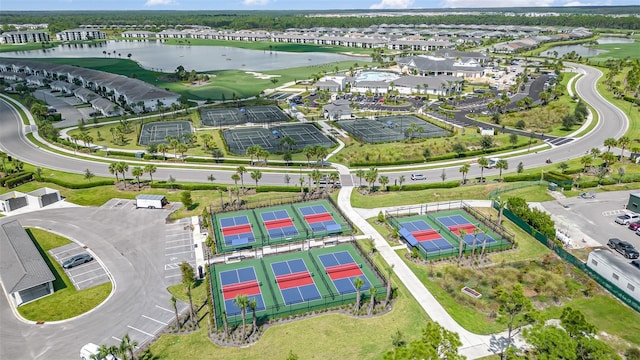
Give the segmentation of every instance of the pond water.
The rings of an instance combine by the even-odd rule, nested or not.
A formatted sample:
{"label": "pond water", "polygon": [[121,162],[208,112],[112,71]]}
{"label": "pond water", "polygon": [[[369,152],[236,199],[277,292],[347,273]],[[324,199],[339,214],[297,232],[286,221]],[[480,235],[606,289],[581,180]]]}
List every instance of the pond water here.
{"label": "pond water", "polygon": [[[573,51],[580,56],[585,57],[589,57],[596,56],[602,53],[606,53],[606,50],[601,50],[586,46],[583,44],[574,44],[572,45],[563,45],[551,47],[549,50],[541,53],[541,56],[554,57],[554,51],[557,51],[559,58]],[[617,37],[604,37],[597,40],[597,44],[614,44],[633,43],[635,40],[631,39]]]}
{"label": "pond water", "polygon": [[348,61],[369,62],[370,58],[362,57],[355,57],[331,53],[315,52],[297,53],[273,51],[250,50],[232,47],[212,46],[166,45],[158,41],[108,41],[95,44],[64,44],[53,48],[27,51],[20,51],[0,53],[0,57],[23,58],[116,58],[127,59],[130,53],[130,59],[135,61],[146,69],[168,73],[173,72],[180,64],[188,71],[195,70],[199,72],[205,71],[228,70],[264,71],[323,64],[341,61]]}

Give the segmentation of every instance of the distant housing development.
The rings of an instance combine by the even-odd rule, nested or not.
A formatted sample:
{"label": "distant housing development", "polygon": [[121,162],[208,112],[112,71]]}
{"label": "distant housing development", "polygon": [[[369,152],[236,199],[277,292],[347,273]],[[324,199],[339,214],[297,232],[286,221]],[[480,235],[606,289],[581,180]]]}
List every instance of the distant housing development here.
{"label": "distant housing development", "polygon": [[[90,102],[94,108],[105,116],[121,115],[124,110],[136,113],[170,107],[174,104],[179,104],[179,95],[175,93],[161,89],[137,79],[132,79],[125,76],[67,65],[61,65],[35,61],[8,59],[0,59],[0,78],[11,79],[23,79],[32,76],[37,76],[33,81],[37,80],[47,84],[51,89],[75,96],[86,102]],[[90,91],[78,90],[84,88]]]}
{"label": "distant housing development", "polygon": [[65,30],[56,34],[57,40],[64,41],[82,41],[100,39],[106,39],[106,35],[103,31],[88,29],[68,29],[70,30]]}
{"label": "distant housing development", "polygon": [[44,31],[11,31],[0,34],[0,44],[20,44],[27,43],[46,42],[50,41],[50,36],[48,32]]}

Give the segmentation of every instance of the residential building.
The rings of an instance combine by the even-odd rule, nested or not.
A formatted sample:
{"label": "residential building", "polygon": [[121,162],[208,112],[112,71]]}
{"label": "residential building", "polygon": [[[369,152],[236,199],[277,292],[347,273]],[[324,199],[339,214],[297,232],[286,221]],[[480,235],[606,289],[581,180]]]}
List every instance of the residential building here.
{"label": "residential building", "polygon": [[48,32],[42,31],[11,31],[0,34],[0,44],[20,44],[27,43],[46,42],[50,42],[50,36]]}
{"label": "residential building", "polygon": [[83,41],[99,39],[106,39],[106,33],[98,30],[90,29],[68,29],[70,30],[65,30],[56,34],[57,40],[62,41]]}

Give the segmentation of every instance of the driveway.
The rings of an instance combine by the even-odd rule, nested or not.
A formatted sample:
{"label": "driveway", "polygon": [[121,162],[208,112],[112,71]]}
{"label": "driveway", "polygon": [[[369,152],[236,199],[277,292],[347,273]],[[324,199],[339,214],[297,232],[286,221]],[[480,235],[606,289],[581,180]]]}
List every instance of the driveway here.
{"label": "driveway", "polygon": [[[12,313],[5,295],[0,298],[0,359],[77,359],[80,348],[88,342],[111,345],[119,342],[123,335],[128,333],[132,339],[141,345],[148,342],[174,318],[167,287],[181,281],[177,278],[164,276],[165,219],[170,212],[166,210],[136,210],[132,208],[102,208],[84,207],[46,210],[18,215],[10,219],[19,219],[24,226],[35,226],[58,233],[73,239],[77,239],[100,259],[112,276],[115,290],[109,299],[91,312],[67,321],[37,325],[20,321]],[[184,311],[186,304],[179,302],[179,311]]]}
{"label": "driveway", "polygon": [[93,111],[92,107],[78,109],[74,106],[79,100],[73,96],[68,98],[60,96],[60,93],[52,93],[48,90],[35,90],[34,96],[44,101],[49,105],[55,108],[62,116],[62,121],[55,123],[54,126],[60,128],[72,126],[76,126],[78,124],[78,120],[91,118],[90,117],[89,113]]}
{"label": "driveway", "polygon": [[[90,254],[95,258],[91,261],[69,269],[64,269],[67,275],[77,290],[82,290],[111,281],[108,274],[94,254]],[[62,265],[66,260],[75,255],[87,252],[84,247],[77,243],[75,242],[55,248],[47,252]]]}

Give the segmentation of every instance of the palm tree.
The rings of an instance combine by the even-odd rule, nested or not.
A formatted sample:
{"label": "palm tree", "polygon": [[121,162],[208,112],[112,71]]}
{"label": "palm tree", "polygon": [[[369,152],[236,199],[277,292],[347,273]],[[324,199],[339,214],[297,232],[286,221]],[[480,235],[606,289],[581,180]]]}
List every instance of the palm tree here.
{"label": "palm tree", "polygon": [[378,169],[373,167],[372,167],[366,172],[365,179],[369,185],[369,191],[372,191],[373,187],[375,183],[378,179]]}
{"label": "palm tree", "polygon": [[129,169],[129,167],[127,163],[125,162],[118,162],[116,166],[116,168],[122,175],[124,186],[126,189],[126,183],[125,174]]}
{"label": "palm tree", "polygon": [[152,164],[146,164],[143,169],[145,173],[148,173],[150,177],[150,181],[153,182],[153,177],[152,179],[153,174],[157,171],[157,169],[156,165]]}
{"label": "palm tree", "polygon": [[[123,337],[117,349],[118,349],[118,354],[120,355],[120,359],[125,360],[129,360],[128,357],[128,344]],[[125,335],[128,336],[128,335],[129,334]]]}
{"label": "palm tree", "polygon": [[462,257],[464,246],[464,238],[466,235],[467,234],[465,230],[464,229],[460,229],[462,230],[459,230],[459,239],[460,237],[459,244],[459,250],[458,265],[460,264]]}
{"label": "palm tree", "polygon": [[507,160],[503,159],[499,159],[496,163],[495,167],[498,169],[499,169],[499,176],[501,182],[502,180],[502,174],[503,170],[507,170],[508,168],[508,164]]}
{"label": "palm tree", "polygon": [[355,309],[354,313],[357,314],[360,308],[361,294],[361,289],[364,285],[365,284],[363,280],[359,277],[355,277],[353,284],[356,290],[356,296]]}
{"label": "palm tree", "polygon": [[325,147],[320,145],[317,145],[313,148],[315,148],[315,155],[318,163],[320,163],[321,167],[324,167],[324,164],[323,159],[327,156],[329,152],[328,148]]}
{"label": "palm tree", "polygon": [[359,179],[359,187],[362,187],[362,180],[365,176],[366,174],[364,170],[363,169],[359,169],[357,170],[356,171],[356,175]]}
{"label": "palm tree", "polygon": [[301,195],[304,193],[304,188],[303,186],[305,181],[303,176],[300,176],[299,179]]}
{"label": "palm tree", "polygon": [[169,136],[167,137],[169,140],[169,146],[173,149],[174,159],[174,160],[177,159],[177,150],[180,143],[178,140]]}
{"label": "palm tree", "polygon": [[480,232],[480,229],[476,227],[473,231],[473,235],[472,250],[471,258],[473,259],[475,255],[476,244],[479,232]]}
{"label": "palm tree", "polygon": [[385,298],[384,307],[386,308],[389,302],[391,295],[392,288],[392,284],[391,282],[394,265],[388,266],[388,265],[385,267],[387,274],[386,294]]}
{"label": "palm tree", "polygon": [[245,333],[246,319],[246,310],[249,305],[249,300],[247,296],[248,295],[240,294],[233,299],[234,304],[239,308],[241,312],[242,324],[242,338],[244,341],[246,332]]}
{"label": "palm tree", "polygon": [[323,175],[318,169],[314,169],[309,176],[314,182],[316,186],[314,187],[317,189],[318,189],[320,184],[320,180],[322,179]]}
{"label": "palm tree", "polygon": [[402,189],[403,184],[405,181],[405,177],[406,176],[402,175],[398,178],[399,188],[401,191]]}
{"label": "palm tree", "polygon": [[591,157],[593,156],[588,155],[584,155],[580,160],[580,162],[583,166],[583,172],[586,172],[587,168],[590,167],[593,162],[594,158]]}
{"label": "palm tree", "polygon": [[625,149],[629,146],[631,142],[629,137],[625,136],[623,136],[617,140],[617,146],[621,148],[621,160],[624,161],[624,153]]}
{"label": "palm tree", "polygon": [[252,170],[250,174],[251,178],[255,181],[256,185],[256,189],[258,187],[258,183],[262,176],[262,172],[261,171],[256,169],[257,170]]}
{"label": "palm tree", "polygon": [[377,291],[378,290],[374,287],[372,285],[369,289],[370,297],[370,304],[368,312],[368,315],[371,315],[374,307],[375,305],[375,298]]}
{"label": "palm tree", "polygon": [[238,186],[238,182],[240,179],[240,175],[237,173],[235,173],[231,175],[231,179],[234,181],[236,189]]}
{"label": "palm tree", "polygon": [[244,190],[244,175],[247,171],[246,167],[242,165],[241,165],[236,168],[236,173],[240,176],[241,184],[241,185]]}
{"label": "palm tree", "polygon": [[109,164],[109,171],[111,174],[115,174],[116,179],[116,183],[119,182],[119,178],[118,176],[119,172],[117,168],[117,165],[119,165],[115,162]]}
{"label": "palm tree", "polygon": [[141,167],[137,166],[133,168],[132,167],[131,174],[132,172],[132,176],[136,177],[138,186],[138,189],[140,189],[140,175],[141,177],[144,173],[143,169]]}
{"label": "palm tree", "polygon": [[484,181],[483,174],[484,168],[488,166],[489,164],[489,163],[488,159],[484,157],[480,157],[478,160],[478,165],[479,165],[481,169],[481,173],[480,182],[483,183]]}
{"label": "palm tree", "polygon": [[601,154],[601,150],[598,148],[595,147],[590,150],[590,154],[592,155],[594,159],[600,155]]}
{"label": "palm tree", "polygon": [[611,147],[613,147],[617,145],[617,142],[615,138],[608,138],[604,140],[604,146],[606,146],[608,152],[611,151]]}
{"label": "palm tree", "polygon": [[248,305],[252,312],[252,333],[255,333],[257,329],[257,318],[256,313],[257,303],[255,299],[253,298],[251,298]]}
{"label": "palm tree", "polygon": [[163,143],[161,143],[157,145],[157,151],[163,154],[163,159],[166,159],[166,152],[167,152],[169,148],[167,144]]}
{"label": "palm tree", "polygon": [[172,295],[170,299],[170,301],[174,310],[174,312],[176,323],[176,329],[179,330],[180,328],[180,324],[178,312],[177,307],[177,298],[174,296],[176,295]]}
{"label": "palm tree", "polygon": [[187,145],[183,143],[179,143],[177,147],[177,150],[181,155],[182,160],[184,161],[185,154],[188,150],[188,146]]}
{"label": "palm tree", "polygon": [[466,163],[460,167],[459,172],[462,173],[463,178],[462,179],[462,183],[465,184],[466,184],[466,176],[468,173],[470,169],[470,165]]}
{"label": "palm tree", "polygon": [[496,204],[498,205],[499,211],[498,217],[497,220],[497,225],[501,225],[502,218],[504,210],[507,204],[507,201],[502,199],[499,197],[498,196],[495,200]]}
{"label": "palm tree", "polygon": [[382,187],[386,189],[384,190],[388,190],[388,188],[386,188],[386,186],[389,182],[389,180],[388,176],[384,175],[383,175],[379,177],[379,180],[378,180]]}
{"label": "palm tree", "polygon": [[138,344],[136,341],[132,341],[127,333],[123,337],[122,342],[129,355],[129,359],[131,360],[135,360],[134,352],[135,346],[136,348]]}
{"label": "palm tree", "polygon": [[334,184],[334,187],[340,179],[340,177],[339,173],[335,172],[331,172],[329,176],[329,180]]}
{"label": "palm tree", "polygon": [[308,167],[310,167],[310,158],[316,155],[316,150],[314,146],[307,146],[303,149],[303,153],[307,159]]}

